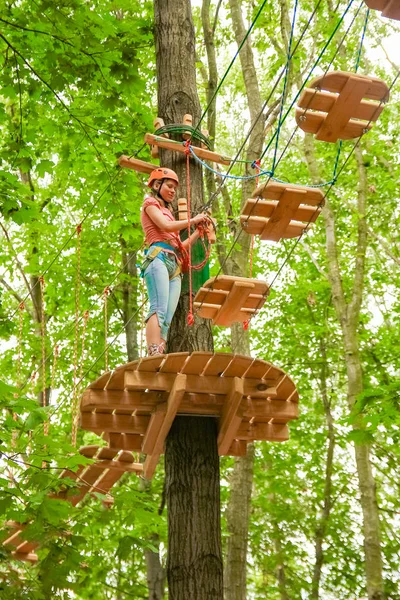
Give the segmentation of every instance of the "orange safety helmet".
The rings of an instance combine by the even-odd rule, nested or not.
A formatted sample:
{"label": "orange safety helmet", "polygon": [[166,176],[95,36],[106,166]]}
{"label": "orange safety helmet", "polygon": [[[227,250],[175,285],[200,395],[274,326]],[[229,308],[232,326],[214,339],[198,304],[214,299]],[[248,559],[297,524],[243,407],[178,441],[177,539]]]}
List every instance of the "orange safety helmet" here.
{"label": "orange safety helmet", "polygon": [[159,167],[153,170],[150,175],[148,181],[147,186],[151,188],[154,181],[158,180],[169,179],[174,180],[179,186],[179,180],[177,174],[173,170],[166,168]]}

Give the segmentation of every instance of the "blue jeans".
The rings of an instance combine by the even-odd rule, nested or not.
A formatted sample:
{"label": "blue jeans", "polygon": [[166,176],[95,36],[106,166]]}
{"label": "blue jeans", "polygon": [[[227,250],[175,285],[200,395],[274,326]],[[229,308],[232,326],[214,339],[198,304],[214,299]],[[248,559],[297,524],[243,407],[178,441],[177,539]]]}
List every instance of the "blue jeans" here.
{"label": "blue jeans", "polygon": [[150,264],[144,272],[144,278],[148,292],[150,307],[145,320],[147,322],[152,315],[156,313],[161,330],[161,338],[167,341],[168,331],[179,300],[181,289],[181,276],[179,275],[170,280],[169,277],[176,271],[177,265],[177,259],[172,255],[165,252],[161,252]]}

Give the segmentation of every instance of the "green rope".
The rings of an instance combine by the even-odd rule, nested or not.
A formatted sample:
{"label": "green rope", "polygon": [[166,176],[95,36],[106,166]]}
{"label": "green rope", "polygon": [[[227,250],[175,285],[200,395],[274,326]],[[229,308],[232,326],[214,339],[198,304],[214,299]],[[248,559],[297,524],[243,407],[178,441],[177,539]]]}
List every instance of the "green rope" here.
{"label": "green rope", "polygon": [[178,124],[169,124],[161,127],[155,131],[155,135],[160,136],[166,133],[170,134],[170,133],[182,134],[188,132],[191,134],[191,138],[199,141],[206,145],[209,150],[211,147],[211,142],[203,133],[198,131],[197,129],[190,125]]}

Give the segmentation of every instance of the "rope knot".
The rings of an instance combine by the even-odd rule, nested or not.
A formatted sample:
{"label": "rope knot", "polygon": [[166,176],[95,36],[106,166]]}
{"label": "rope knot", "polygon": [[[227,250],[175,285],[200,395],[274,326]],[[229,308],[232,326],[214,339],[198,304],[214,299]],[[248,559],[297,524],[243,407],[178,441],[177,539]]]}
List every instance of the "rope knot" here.
{"label": "rope knot", "polygon": [[185,155],[190,155],[190,139],[189,139],[184,143],[185,149]]}
{"label": "rope knot", "polygon": [[250,328],[249,327],[250,319],[248,319],[243,322],[243,330],[246,331]]}
{"label": "rope knot", "polygon": [[80,235],[82,231],[82,223],[81,223],[77,225],[76,230],[77,234]]}
{"label": "rope knot", "polygon": [[[110,293],[111,289],[110,291],[110,286],[106,286],[104,289],[103,293],[106,298]],[[88,312],[87,310],[86,312]]]}
{"label": "rope knot", "polygon": [[87,322],[89,318],[89,310],[86,310],[83,315],[84,321]]}
{"label": "rope knot", "polygon": [[44,277],[42,274],[40,277],[39,275],[39,281],[42,287],[43,286],[45,285]]}
{"label": "rope knot", "polygon": [[25,305],[24,302],[20,302],[19,306],[19,310],[23,311],[25,309]]}
{"label": "rope knot", "polygon": [[187,322],[188,326],[193,326],[194,324],[194,316],[192,312],[189,312],[187,318]]}

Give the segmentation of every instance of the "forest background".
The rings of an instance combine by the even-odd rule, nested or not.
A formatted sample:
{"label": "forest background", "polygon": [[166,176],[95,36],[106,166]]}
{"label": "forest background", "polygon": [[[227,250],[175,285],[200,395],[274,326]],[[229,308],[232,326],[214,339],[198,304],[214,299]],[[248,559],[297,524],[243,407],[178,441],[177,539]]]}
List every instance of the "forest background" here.
{"label": "forest background", "polygon": [[[361,51],[367,9],[362,2],[299,2],[290,46],[294,4],[265,1],[253,30],[204,118],[217,151],[233,156],[245,144],[233,174],[254,173],[249,164],[266,149],[261,167],[272,168],[278,131],[276,177],[298,184],[332,182],[322,215],[302,239],[275,244],[254,242],[253,274],[274,283],[269,298],[248,331],[213,329],[217,350],[248,352],[284,368],[297,384],[300,395],[301,417],[290,425],[291,439],[283,444],[257,443],[246,459],[221,459],[221,480],[226,599],[399,599],[399,380],[399,249],[398,238],[399,118],[398,67],[384,41],[399,33],[399,25],[371,10]],[[64,467],[75,469],[81,459],[71,441],[71,406],[83,388],[101,373],[144,354],[141,332],[142,292],[136,265],[141,259],[142,233],[138,224],[146,177],[116,167],[120,153],[150,160],[149,149],[143,146],[143,134],[153,130],[157,90],[152,2],[63,0],[1,3],[0,184],[1,229],[0,274],[0,334],[2,339],[0,397],[2,411],[0,499],[1,520],[28,523],[27,536],[40,542],[39,561],[34,567],[16,561],[1,547],[0,585],[1,599],[93,598],[97,599],[166,598],[164,568],[167,549],[162,465],[151,484],[127,475],[113,491],[114,506],[107,510],[96,497],[75,508],[47,497],[59,484],[57,475]],[[328,67],[380,77],[391,86],[391,98],[373,129],[358,142],[344,142],[334,173],[339,146],[318,142],[296,130],[292,111],[278,128],[307,76],[322,74]],[[193,6],[200,101],[206,107],[260,6],[237,0],[215,4],[205,0]],[[213,203],[219,241],[211,257],[211,270],[248,275],[249,241],[242,235],[232,252],[242,200],[250,194],[255,181],[228,180]],[[205,173],[206,200],[222,182],[217,175]],[[79,430],[77,446],[98,442],[97,436]],[[251,124],[262,128],[257,138],[247,137]],[[286,88],[276,79],[287,64]],[[74,371],[83,382],[74,391]],[[49,436],[43,435],[45,422],[49,421]],[[313,65],[331,37],[314,71]]]}

